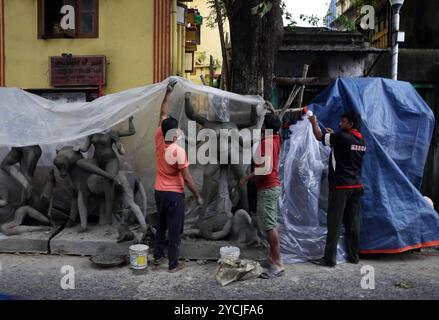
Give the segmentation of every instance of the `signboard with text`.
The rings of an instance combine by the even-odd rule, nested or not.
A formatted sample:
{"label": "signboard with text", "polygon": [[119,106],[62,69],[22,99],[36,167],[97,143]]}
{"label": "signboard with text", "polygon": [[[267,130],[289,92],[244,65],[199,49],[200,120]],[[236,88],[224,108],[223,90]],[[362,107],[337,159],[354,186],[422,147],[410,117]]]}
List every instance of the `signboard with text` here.
{"label": "signboard with text", "polygon": [[106,85],[106,56],[57,56],[49,58],[50,72],[50,84],[55,87],[60,86],[91,86],[89,85],[98,86],[99,84]]}

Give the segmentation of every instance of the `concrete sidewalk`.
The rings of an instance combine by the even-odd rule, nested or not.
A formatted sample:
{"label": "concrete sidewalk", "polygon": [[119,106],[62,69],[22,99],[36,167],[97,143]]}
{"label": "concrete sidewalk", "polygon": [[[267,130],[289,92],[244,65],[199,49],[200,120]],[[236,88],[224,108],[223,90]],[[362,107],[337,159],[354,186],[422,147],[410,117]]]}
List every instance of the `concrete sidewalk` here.
{"label": "concrete sidewalk", "polygon": [[[136,272],[127,266],[107,269],[96,268],[86,257],[44,255],[0,254],[0,294],[16,295],[28,299],[196,299],[337,299],[439,299],[439,251],[435,249],[424,249],[419,253],[408,253],[395,255],[377,256],[361,260],[360,265],[343,264],[331,269],[307,263],[286,266],[286,276],[272,280],[257,279],[233,283],[223,288],[215,281],[215,274],[218,264],[211,262],[200,266],[197,262],[187,262],[185,270],[175,274],[169,274],[164,266],[157,270],[149,269]],[[75,290],[62,290],[61,285],[62,277],[61,268],[65,265],[73,266],[75,275]],[[362,289],[361,282],[363,275],[360,268],[365,265],[373,266],[375,274],[375,289],[371,290]]]}

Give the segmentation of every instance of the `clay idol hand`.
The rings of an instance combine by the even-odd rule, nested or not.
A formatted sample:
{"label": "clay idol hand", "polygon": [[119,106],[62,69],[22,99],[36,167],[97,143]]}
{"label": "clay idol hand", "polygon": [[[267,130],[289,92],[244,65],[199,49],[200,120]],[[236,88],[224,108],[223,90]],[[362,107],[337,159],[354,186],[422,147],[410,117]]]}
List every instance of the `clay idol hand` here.
{"label": "clay idol hand", "polygon": [[267,110],[265,102],[264,104],[258,104],[256,108],[256,113],[258,117],[261,117],[264,113],[265,110]]}
{"label": "clay idol hand", "polygon": [[275,113],[275,110],[272,104],[268,101],[265,102],[266,109],[272,113]]}

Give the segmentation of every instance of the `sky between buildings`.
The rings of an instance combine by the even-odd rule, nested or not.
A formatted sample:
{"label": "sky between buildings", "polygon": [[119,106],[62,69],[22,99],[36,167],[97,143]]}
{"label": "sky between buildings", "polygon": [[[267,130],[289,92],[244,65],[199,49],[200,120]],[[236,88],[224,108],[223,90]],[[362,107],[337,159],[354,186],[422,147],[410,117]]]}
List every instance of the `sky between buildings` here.
{"label": "sky between buildings", "polygon": [[[294,20],[297,22],[297,26],[311,26],[306,22],[302,21],[300,18],[300,14],[304,14],[309,16],[311,15],[315,15],[319,18],[322,19],[327,13],[330,1],[331,0],[284,0],[288,10],[292,15]],[[319,26],[324,25],[320,20]],[[286,19],[284,22],[286,23]]]}

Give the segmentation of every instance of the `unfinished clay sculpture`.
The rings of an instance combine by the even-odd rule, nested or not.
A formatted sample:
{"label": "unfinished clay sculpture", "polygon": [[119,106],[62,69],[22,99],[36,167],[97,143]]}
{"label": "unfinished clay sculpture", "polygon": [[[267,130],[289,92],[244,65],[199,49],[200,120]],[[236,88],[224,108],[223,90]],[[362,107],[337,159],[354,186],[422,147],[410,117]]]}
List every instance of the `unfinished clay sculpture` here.
{"label": "unfinished clay sculpture", "polygon": [[195,227],[184,229],[184,236],[190,236],[201,237],[208,240],[216,240],[227,239],[242,245],[256,245],[261,242],[257,234],[257,229],[256,225],[250,216],[245,210],[241,209],[234,214],[231,213],[232,206],[228,189],[227,176],[227,167],[220,166],[220,180],[218,188],[218,196],[216,204],[216,215],[206,216],[202,210],[197,220],[187,222],[195,222]]}
{"label": "unfinished clay sculpture", "polygon": [[[1,169],[7,173],[23,187],[23,190],[20,201],[23,202],[31,197],[33,189],[32,184],[32,180],[38,161],[42,155],[42,151],[41,147],[37,145],[32,146],[18,147],[12,147],[9,153],[5,157],[0,165]],[[15,165],[19,163],[19,167]]]}
{"label": "unfinished clay sculpture", "polygon": [[135,134],[135,128],[133,122],[133,117],[129,117],[129,129],[126,131],[117,131],[109,130],[105,132],[94,134],[88,137],[85,145],[81,148],[74,147],[75,151],[87,152],[93,144],[95,151],[94,149],[93,161],[86,159],[78,161],[76,165],[90,173],[94,173],[106,178],[107,179],[101,181],[102,185],[105,190],[105,214],[101,223],[107,224],[111,224],[112,220],[115,186],[118,183],[117,178],[119,172],[120,166],[119,160],[112,146],[115,145],[120,155],[124,155],[125,151],[120,141],[121,137],[131,136]]}
{"label": "unfinished clay sculpture", "polygon": [[[81,153],[72,147],[65,147],[58,151],[54,163],[58,169],[61,177],[66,178],[70,181],[74,194],[71,206],[70,217],[66,227],[70,227],[75,224],[78,213],[80,218],[81,231],[87,230],[88,214],[87,204],[90,197],[94,195],[103,197],[104,201],[100,207],[100,224],[105,224],[106,219],[104,219],[105,211],[108,207],[105,204],[108,198],[107,192],[109,191],[105,183],[108,179],[98,174],[93,174],[83,168],[86,163],[88,169],[92,168],[98,172],[100,171],[96,167],[94,159],[84,159]],[[146,231],[147,227],[145,218],[146,208],[146,197],[143,188],[133,172],[128,172],[121,169],[113,179],[118,182],[115,190],[117,193],[117,197],[125,207],[130,209],[141,226],[142,231]],[[142,212],[139,206],[134,200],[135,190],[139,190],[142,196],[142,203],[144,207]],[[82,166],[78,165],[81,162]]]}
{"label": "unfinished clay sculpture", "polygon": [[[239,148],[235,149],[234,144],[231,144],[229,140],[220,139],[221,130],[227,130],[233,134],[239,135],[239,129],[253,126],[257,123],[258,115],[257,117],[256,106],[252,106],[249,121],[238,126],[238,125],[230,121],[230,116],[228,108],[229,101],[225,98],[213,95],[209,95],[209,112],[206,118],[196,112],[191,102],[191,92],[185,93],[185,111],[186,115],[189,120],[195,121],[205,129],[209,129],[215,132],[217,139],[217,154],[212,156],[217,160],[213,163],[207,165],[203,173],[203,178],[202,195],[204,202],[201,215],[205,215],[207,207],[210,202],[210,197],[212,189],[212,185],[211,176],[221,167],[221,171],[227,171],[229,166],[233,174],[238,182],[245,175],[248,165],[238,164],[233,164],[230,158],[232,154],[238,155],[243,152]],[[246,186],[237,185],[240,195],[240,207],[248,212],[247,190]],[[228,159],[228,164],[221,164],[220,160],[225,158]],[[221,179],[227,180],[227,175],[221,175]]]}
{"label": "unfinished clay sculpture", "polygon": [[[0,232],[6,235],[15,235],[29,232],[42,231],[48,231],[52,229],[51,222],[51,214],[53,199],[53,189],[55,185],[55,180],[53,171],[52,169],[40,195],[38,194],[35,189],[28,200],[27,200],[15,210],[14,215],[12,220],[0,225]],[[8,204],[8,195],[2,195],[5,202],[1,205],[5,207],[13,204]]]}

